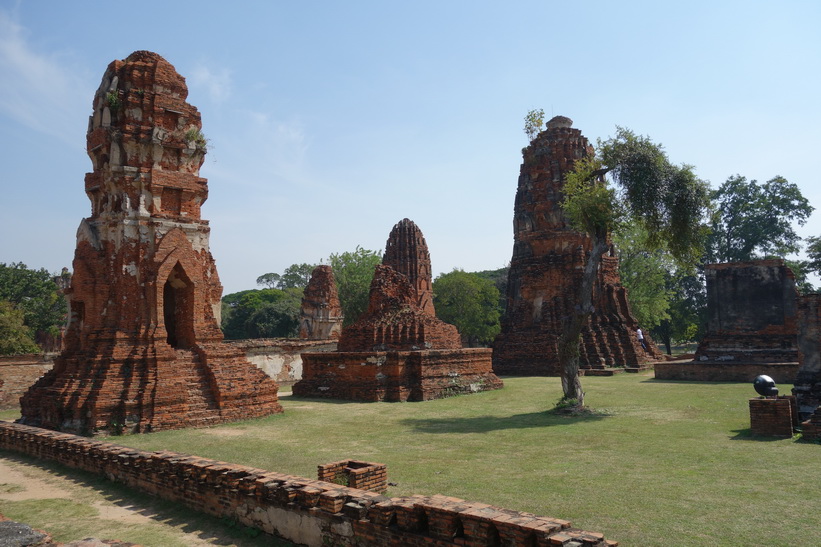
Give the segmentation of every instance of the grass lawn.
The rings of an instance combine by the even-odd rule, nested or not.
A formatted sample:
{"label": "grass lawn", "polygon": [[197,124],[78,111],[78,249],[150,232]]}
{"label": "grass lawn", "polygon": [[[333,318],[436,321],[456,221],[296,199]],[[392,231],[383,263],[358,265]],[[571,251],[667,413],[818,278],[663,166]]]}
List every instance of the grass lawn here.
{"label": "grass lawn", "polygon": [[558,378],[505,378],[504,390],[420,403],[360,403],[281,397],[286,414],[216,427],[111,438],[112,442],[149,450],[167,449],[314,478],[318,464],[349,458],[387,463],[391,486],[388,496],[440,493],[571,521],[575,527],[601,532],[624,545],[807,545],[816,542],[821,520],[817,479],[821,450],[818,444],[750,437],[748,399],[755,395],[751,384],[664,382],[647,373],[582,378],[588,404],[607,415],[569,418],[545,413],[562,394]]}

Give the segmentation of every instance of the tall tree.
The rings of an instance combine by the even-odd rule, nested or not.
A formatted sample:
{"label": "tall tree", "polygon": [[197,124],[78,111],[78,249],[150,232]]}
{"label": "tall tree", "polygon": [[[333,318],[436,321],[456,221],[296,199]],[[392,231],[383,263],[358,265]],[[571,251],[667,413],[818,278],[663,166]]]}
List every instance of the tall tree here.
{"label": "tall tree", "polygon": [[222,329],[227,339],[240,339],[274,337],[292,337],[297,335],[298,319],[303,289],[261,289],[243,291],[226,295],[222,300]]}
{"label": "tall tree", "polygon": [[[592,292],[602,256],[608,249],[610,234],[626,222],[637,223],[647,232],[645,244],[649,249],[666,248],[674,259],[690,264],[697,260],[703,247],[704,230],[701,222],[709,203],[708,185],[694,175],[692,167],[672,165],[661,146],[624,128],[618,128],[615,136],[598,144],[596,156],[577,160],[572,171],[567,174],[562,207],[572,226],[590,237],[590,251],[585,262],[582,279],[577,294],[577,304],[567,321],[557,344],[562,373],[563,401],[584,406],[584,395],[579,378],[579,348],[582,330],[592,312]],[[609,174],[612,185],[604,177]]]}
{"label": "tall tree", "polygon": [[31,329],[24,324],[24,314],[11,303],[0,299],[0,355],[13,355],[31,353],[40,353],[40,348],[33,339]]}
{"label": "tall tree", "polygon": [[304,289],[310,280],[313,269],[317,266],[314,264],[303,263],[299,264],[293,264],[285,269],[282,274],[274,273],[267,273],[258,277],[256,281],[258,285],[262,285],[267,288],[288,289],[295,288]]}
{"label": "tall tree", "polygon": [[344,316],[344,325],[349,325],[356,321],[367,309],[369,301],[369,292],[370,286],[376,266],[381,263],[381,251],[371,251],[358,246],[353,252],[334,253],[329,256],[329,263],[333,270],[340,302]]}
{"label": "tall tree", "polygon": [[708,239],[708,259],[713,262],[745,261],[768,256],[785,257],[798,251],[801,238],[796,233],[792,225],[803,226],[814,209],[795,184],[789,182],[783,177],[777,176],[762,184],[739,175],[729,177],[717,190],[710,193],[716,207],[711,224],[712,231]]}
{"label": "tall tree", "polygon": [[433,282],[434,304],[439,318],[456,326],[467,345],[472,346],[491,343],[500,330],[499,291],[490,280],[475,273],[470,273],[455,268],[452,272],[439,275]]}
{"label": "tall tree", "polygon": [[67,307],[65,300],[49,272],[42,268],[38,270],[28,268],[24,263],[0,264],[0,300],[4,300],[9,302],[22,312],[25,324],[36,337],[40,333],[56,337],[59,333],[60,327],[64,324]]}

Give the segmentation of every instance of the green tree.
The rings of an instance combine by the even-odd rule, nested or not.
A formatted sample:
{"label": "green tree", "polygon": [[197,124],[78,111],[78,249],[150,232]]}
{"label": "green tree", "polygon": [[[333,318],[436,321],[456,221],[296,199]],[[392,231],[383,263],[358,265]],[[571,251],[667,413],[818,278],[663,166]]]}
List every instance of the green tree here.
{"label": "green tree", "polygon": [[381,263],[381,251],[366,250],[357,245],[355,251],[331,254],[328,261],[332,267],[339,297],[344,316],[344,325],[349,325],[355,322],[367,309],[369,301],[369,289],[377,265]]}
{"label": "green tree", "polygon": [[282,337],[297,336],[296,328],[288,327],[294,320],[297,327],[302,295],[302,289],[293,288],[284,290],[272,289],[248,290],[230,294],[225,296],[222,301],[222,329],[226,339],[242,339],[278,336]]}
{"label": "green tree", "polygon": [[711,224],[712,231],[708,239],[708,259],[713,262],[745,261],[768,256],[783,257],[798,252],[801,238],[795,232],[793,225],[803,226],[814,209],[795,184],[789,182],[783,177],[777,176],[762,184],[739,175],[729,177],[717,190],[710,193],[716,207]]}
{"label": "green tree", "polygon": [[499,291],[492,282],[475,273],[468,273],[456,268],[452,272],[439,275],[433,282],[434,304],[439,318],[456,326],[467,345],[473,347],[480,344],[488,345],[500,331]]}
{"label": "green tree", "polygon": [[667,283],[668,274],[673,268],[672,259],[664,249],[647,249],[644,244],[648,236],[639,224],[627,224],[619,231],[613,233],[613,239],[619,259],[619,268],[621,283],[628,289],[628,299],[633,313],[639,324],[648,331],[655,328],[670,317],[668,311],[673,293]]}
{"label": "green tree", "polygon": [[477,272],[473,272],[480,277],[488,280],[492,282],[499,292],[499,305],[500,313],[503,315],[506,309],[507,301],[507,287],[510,265],[509,264],[496,270],[486,270]]}
{"label": "green tree", "polygon": [[304,289],[310,281],[312,272],[316,266],[315,264],[301,263],[303,264],[293,264],[287,268],[281,275],[276,273],[267,273],[258,277],[256,281],[258,285],[262,285],[267,288],[288,289],[295,288]]}
{"label": "green tree", "polygon": [[666,286],[671,295],[670,304],[668,311],[669,318],[664,320],[652,330],[653,335],[665,345],[667,354],[672,354],[672,344],[677,343],[693,342],[702,338],[706,331],[707,320],[706,305],[706,289],[703,274],[700,267],[687,269],[678,267],[666,275]]}
{"label": "green tree", "polygon": [[273,272],[260,275],[256,280],[257,285],[261,285],[267,288],[272,289],[276,288],[280,282],[281,278],[280,274],[274,273]]}
{"label": "green tree", "polygon": [[31,353],[40,353],[40,348],[32,337],[31,329],[24,324],[24,313],[8,301],[0,300],[0,355],[13,355]]}
{"label": "green tree", "polygon": [[[704,230],[701,222],[709,205],[708,185],[694,175],[692,167],[672,165],[661,146],[624,128],[618,128],[616,136],[598,144],[597,155],[577,160],[572,171],[567,174],[562,207],[571,225],[590,237],[590,252],[585,262],[582,279],[576,298],[577,304],[567,321],[558,342],[558,352],[562,370],[563,403],[584,406],[584,395],[579,378],[579,348],[582,329],[592,313],[592,292],[603,254],[608,250],[610,234],[626,223],[638,224],[647,233],[647,239],[643,244],[649,249],[665,248],[675,260],[685,264],[696,262],[703,248]],[[610,174],[613,186],[603,176]]]}
{"label": "green tree", "polygon": [[38,333],[59,336],[60,328],[64,323],[67,310],[67,305],[50,273],[44,269],[35,270],[29,268],[23,263],[0,264],[0,300],[8,301],[23,314],[24,323],[36,337]]}
{"label": "green tree", "polygon": [[524,130],[529,140],[532,141],[539,133],[542,129],[544,121],[544,113],[543,109],[531,109],[526,115],[524,119],[525,123]]}

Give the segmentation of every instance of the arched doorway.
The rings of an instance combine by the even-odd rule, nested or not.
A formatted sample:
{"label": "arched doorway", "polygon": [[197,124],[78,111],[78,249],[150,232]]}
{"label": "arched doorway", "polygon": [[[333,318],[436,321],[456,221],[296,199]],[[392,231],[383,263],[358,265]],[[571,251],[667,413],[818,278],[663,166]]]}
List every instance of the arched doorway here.
{"label": "arched doorway", "polygon": [[163,287],[163,316],[167,333],[167,343],[175,348],[189,348],[195,343],[194,328],[194,296],[193,285],[181,266],[178,262],[169,275]]}

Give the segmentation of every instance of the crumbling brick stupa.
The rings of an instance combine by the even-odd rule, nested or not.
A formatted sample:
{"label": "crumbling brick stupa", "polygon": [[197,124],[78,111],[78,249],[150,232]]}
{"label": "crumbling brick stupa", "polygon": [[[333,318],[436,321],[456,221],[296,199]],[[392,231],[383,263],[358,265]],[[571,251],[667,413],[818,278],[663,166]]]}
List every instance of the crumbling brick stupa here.
{"label": "crumbling brick stupa", "polygon": [[803,437],[808,440],[815,440],[821,438],[821,294],[816,293],[800,296],[798,302],[798,332],[797,339],[800,366],[795,378],[792,392],[795,397],[799,416],[802,421],[802,427]]}
{"label": "crumbling brick stupa", "polygon": [[63,351],[51,371],[38,380],[21,399],[22,423],[83,434],[151,431],[205,425],[281,412],[276,383],[246,360],[242,352],[222,343],[223,336],[218,326],[222,288],[209,247],[209,225],[199,214],[207,195],[207,180],[198,176],[206,151],[199,111],[185,100],[188,92],[185,81],[167,61],[155,53],[139,51],[109,65],[96,92],[87,135],[87,148],[94,170],[85,177],[85,189],[92,206],[91,216],[79,224],[71,285],[66,291],[71,313]]}
{"label": "crumbling brick stupa", "polygon": [[[586,256],[591,246],[589,237],[570,226],[561,208],[562,192],[565,176],[576,160],[592,154],[593,148],[568,117],[556,116],[547,123],[547,127],[524,150],[514,208],[514,245],[507,288],[507,308],[502,320],[502,330],[493,343],[493,369],[498,374],[521,375],[560,375],[557,344],[565,320],[575,305]],[[612,251],[603,257],[594,288],[593,303],[595,310],[582,334],[580,353],[580,369],[599,369],[618,366],[634,367],[661,355],[643,328],[649,350],[643,350],[635,335],[639,326],[628,305],[626,289],[620,284],[617,258]]]}
{"label": "crumbling brick stupa", "polygon": [[344,318],[332,269],[329,265],[318,265],[313,271],[308,284],[305,289],[301,304],[299,337],[304,339],[315,340],[334,340],[339,338]]}
{"label": "crumbling brick stupa", "polygon": [[293,386],[293,395],[368,401],[417,401],[500,388],[503,383],[492,372],[491,349],[462,349],[457,328],[436,318],[432,299],[430,259],[426,243],[421,232],[411,220],[404,219],[394,227],[388,240],[382,265],[377,266],[371,285],[368,310],[358,321],[342,330],[337,352],[321,353],[303,353],[303,378]]}

